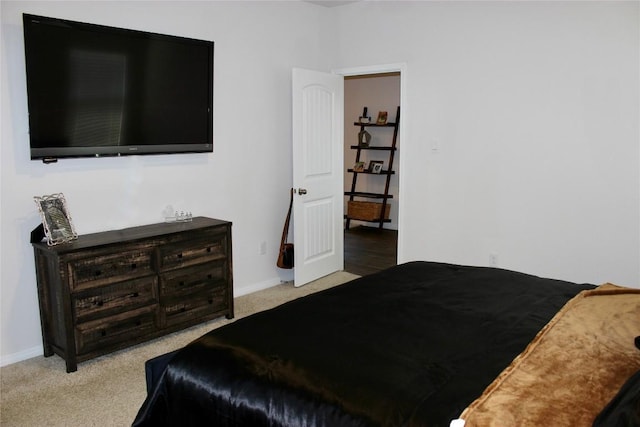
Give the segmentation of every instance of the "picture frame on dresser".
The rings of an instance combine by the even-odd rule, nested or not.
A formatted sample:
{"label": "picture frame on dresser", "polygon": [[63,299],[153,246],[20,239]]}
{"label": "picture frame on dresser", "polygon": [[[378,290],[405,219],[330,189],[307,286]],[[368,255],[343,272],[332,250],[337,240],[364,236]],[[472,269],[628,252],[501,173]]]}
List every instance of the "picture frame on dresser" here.
{"label": "picture frame on dresser", "polygon": [[78,235],[76,232],[67,207],[66,199],[62,193],[55,193],[55,194],[33,197],[36,203],[41,217],[45,235],[47,240],[47,244],[51,246],[77,239]]}

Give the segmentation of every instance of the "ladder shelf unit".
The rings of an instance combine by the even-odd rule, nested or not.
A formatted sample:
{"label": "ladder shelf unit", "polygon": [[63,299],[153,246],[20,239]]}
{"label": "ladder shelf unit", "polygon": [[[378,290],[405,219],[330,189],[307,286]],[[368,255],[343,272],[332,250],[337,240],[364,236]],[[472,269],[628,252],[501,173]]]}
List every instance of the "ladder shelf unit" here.
{"label": "ladder shelf unit", "polygon": [[[370,146],[368,142],[350,146],[350,149],[356,150],[355,164],[361,163],[361,154],[368,151],[375,152],[388,152],[387,161],[384,169],[375,172],[369,168],[365,170],[355,170],[351,167],[346,171],[353,174],[351,187],[350,191],[345,191],[345,196],[349,196],[347,213],[345,217],[345,228],[349,229],[351,220],[364,221],[378,223],[379,228],[383,228],[384,223],[392,222],[388,217],[389,211],[389,201],[393,196],[389,191],[391,176],[395,174],[393,168],[398,132],[400,116],[400,107],[397,107],[397,112],[395,122],[380,123],[374,122],[368,123],[354,122],[354,125],[360,127],[360,134],[364,134],[366,129],[387,128],[393,128],[392,144],[381,146]],[[358,190],[358,179],[360,175],[374,175],[383,177],[385,181],[384,192],[378,193]],[[366,215],[355,214],[355,206],[365,206],[373,211]],[[355,199],[371,199],[382,202],[360,202]],[[367,107],[364,107],[363,118],[367,113]]]}

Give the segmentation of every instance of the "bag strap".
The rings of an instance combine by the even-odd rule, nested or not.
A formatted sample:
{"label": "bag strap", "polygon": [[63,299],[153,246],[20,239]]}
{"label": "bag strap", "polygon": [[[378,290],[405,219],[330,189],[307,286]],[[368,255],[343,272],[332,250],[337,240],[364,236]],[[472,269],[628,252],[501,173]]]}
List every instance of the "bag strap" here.
{"label": "bag strap", "polygon": [[290,193],[291,197],[290,198],[290,203],[283,230],[280,249],[283,250],[288,237],[288,233],[291,214],[292,210],[293,200],[293,188],[291,188]]}

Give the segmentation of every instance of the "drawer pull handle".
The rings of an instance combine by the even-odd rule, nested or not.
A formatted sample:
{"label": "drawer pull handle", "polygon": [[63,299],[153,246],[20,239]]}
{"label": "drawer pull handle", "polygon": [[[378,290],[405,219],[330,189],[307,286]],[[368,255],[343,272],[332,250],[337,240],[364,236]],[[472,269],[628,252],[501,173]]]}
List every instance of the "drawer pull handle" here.
{"label": "drawer pull handle", "polygon": [[181,307],[180,312],[185,312],[186,310],[186,308],[185,307]]}
{"label": "drawer pull handle", "polygon": [[182,259],[183,258],[183,254],[181,253],[177,255],[178,260],[179,259]]}
{"label": "drawer pull handle", "polygon": [[97,276],[95,277],[102,275],[102,271],[101,270],[97,270],[94,272],[94,276]]}
{"label": "drawer pull handle", "polygon": [[135,292],[131,294],[131,298],[132,297],[134,298],[139,296],[139,293],[137,292]]}
{"label": "drawer pull handle", "polygon": [[136,263],[132,263],[131,265],[131,269],[134,270],[137,268],[137,264]]}
{"label": "drawer pull handle", "polygon": [[207,247],[206,251],[208,252],[206,253],[210,253],[211,251],[211,247]]}
{"label": "drawer pull handle", "polygon": [[100,306],[100,307],[104,305],[104,301],[102,300],[95,300],[94,303],[94,305]]}
{"label": "drawer pull handle", "polygon": [[184,281],[180,281],[179,284],[180,288],[181,287],[185,285],[185,282]]}
{"label": "drawer pull handle", "polygon": [[137,320],[135,323],[136,326],[140,326],[142,324],[141,320]]}
{"label": "drawer pull handle", "polygon": [[213,304],[213,299],[209,299],[208,302],[209,304]]}
{"label": "drawer pull handle", "polygon": [[105,331],[104,329],[100,331],[101,336],[103,337],[107,335],[106,329]]}
{"label": "drawer pull handle", "polygon": [[210,281],[212,278],[212,274],[208,274],[207,277]]}

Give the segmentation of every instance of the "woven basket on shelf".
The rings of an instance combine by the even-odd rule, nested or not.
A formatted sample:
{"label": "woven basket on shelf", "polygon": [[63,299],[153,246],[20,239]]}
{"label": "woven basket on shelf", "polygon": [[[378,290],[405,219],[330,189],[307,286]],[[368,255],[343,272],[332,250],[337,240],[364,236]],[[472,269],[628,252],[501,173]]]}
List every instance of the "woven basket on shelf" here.
{"label": "woven basket on shelf", "polygon": [[[347,216],[351,219],[370,221],[375,221],[380,219],[382,203],[358,201],[348,201],[347,208]],[[390,205],[387,203],[385,207],[384,219],[389,219]]]}

